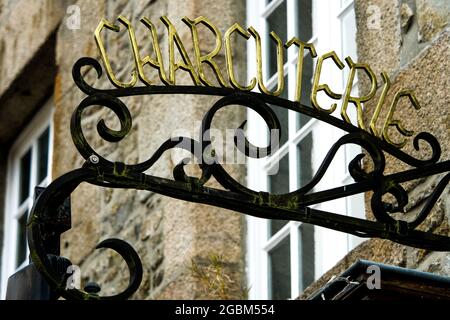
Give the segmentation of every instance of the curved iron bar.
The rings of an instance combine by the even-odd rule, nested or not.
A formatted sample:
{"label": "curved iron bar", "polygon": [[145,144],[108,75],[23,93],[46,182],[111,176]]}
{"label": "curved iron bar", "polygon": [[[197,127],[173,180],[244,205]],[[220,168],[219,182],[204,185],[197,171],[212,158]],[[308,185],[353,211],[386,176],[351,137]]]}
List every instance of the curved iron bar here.
{"label": "curved iron bar", "polygon": [[116,295],[99,297],[98,295],[86,292],[75,288],[71,289],[66,289],[66,278],[58,276],[62,273],[55,269],[52,255],[47,254],[44,243],[45,239],[46,230],[53,223],[56,212],[55,208],[61,205],[64,201],[76,188],[80,183],[85,182],[92,183],[97,179],[98,171],[91,167],[89,168],[85,167],[70,172],[60,177],[50,184],[34,203],[28,223],[27,228],[27,236],[31,257],[33,261],[38,269],[46,279],[48,283],[58,294],[67,299],[79,299],[83,300],[94,299],[125,299],[130,297],[138,288],[142,279],[142,265],[139,257],[131,245],[120,239],[106,239],[99,243],[96,248],[109,248],[117,252],[126,261],[130,276],[129,284],[125,290]]}
{"label": "curved iron bar", "polygon": [[[38,198],[31,212],[28,227],[28,238],[32,258],[38,268],[50,284],[65,298],[84,299],[120,299],[130,297],[138,288],[142,278],[142,267],[138,255],[130,245],[119,239],[106,240],[97,246],[110,248],[117,251],[126,261],[130,272],[130,281],[126,290],[116,296],[102,297],[79,290],[66,290],[64,281],[53,268],[50,257],[45,251],[44,240],[45,229],[50,225],[55,214],[55,208],[83,182],[109,188],[131,188],[151,191],[179,199],[222,207],[260,218],[300,221],[352,234],[361,237],[376,237],[391,240],[405,245],[437,251],[450,251],[450,237],[415,230],[426,218],[449,182],[450,174],[444,176],[415,219],[410,222],[394,219],[390,213],[402,211],[408,201],[408,194],[400,184],[404,182],[450,171],[450,160],[438,163],[441,153],[440,145],[434,136],[423,132],[414,136],[413,147],[419,151],[419,141],[425,141],[431,149],[431,156],[427,159],[417,159],[359,128],[327,114],[288,100],[253,92],[242,92],[229,88],[218,88],[191,86],[154,86],[108,90],[96,89],[87,84],[82,75],[82,67],[92,66],[100,79],[102,72],[100,64],[92,58],[83,58],[74,63],[73,78],[79,89],[88,95],[74,111],[71,121],[71,134],[76,147],[86,161],[82,168],[70,172],[55,180]],[[305,186],[287,194],[277,195],[252,190],[242,185],[228,174],[212,152],[209,130],[214,116],[220,109],[233,105],[240,105],[254,110],[263,118],[269,129],[281,129],[277,117],[268,104],[295,111],[325,122],[348,132],[332,146],[315,175]],[[88,144],[81,127],[82,112],[87,108],[96,105],[104,106],[114,112],[120,122],[120,130],[111,130],[102,119],[98,122],[97,131],[102,138],[110,142],[118,142],[128,134],[132,126],[132,118],[126,106],[119,98],[146,94],[190,94],[222,96],[203,117],[199,140],[185,137],[177,137],[164,141],[149,159],[137,164],[127,164],[110,161],[100,155]],[[322,191],[314,191],[314,187],[319,183],[339,149],[346,144],[357,144],[367,152],[357,155],[348,165],[349,171],[355,182],[347,185]],[[373,190],[371,205],[376,221],[371,221],[313,209],[309,205],[362,193]],[[191,177],[183,170],[187,162],[182,160],[173,170],[174,180],[151,176],[144,173],[158,161],[164,152],[173,148],[179,148],[190,151],[200,162],[201,177]],[[271,143],[266,147],[253,146],[239,130],[235,137],[235,146],[248,157],[258,158],[271,155]],[[398,173],[384,175],[386,162],[384,151],[414,168]],[[373,163],[373,170],[367,173],[361,165],[361,160],[368,156]],[[226,190],[204,187],[212,176]],[[395,198],[397,204],[385,203],[381,197],[389,193]],[[238,138],[245,139],[244,148],[237,143]],[[245,127],[245,121],[239,128]]]}
{"label": "curved iron bar", "polygon": [[[235,89],[218,87],[188,86],[150,86],[136,87],[124,89],[97,89],[87,84],[82,75],[81,69],[89,66],[95,69],[100,80],[102,73],[102,68],[98,61],[89,57],[79,59],[74,65],[72,73],[75,83],[81,91],[90,96],[101,93],[115,98],[157,94],[191,94],[200,95],[227,96],[238,92],[250,96],[258,97],[266,103],[294,111],[327,123],[348,132],[361,132],[364,136],[373,137],[371,134],[355,126],[321,111],[316,110],[293,101],[278,97],[270,96],[255,92],[242,92]],[[419,150],[419,143],[421,140],[425,142],[430,146],[432,153],[429,159],[422,160],[414,158],[388,143],[380,139],[375,138],[378,145],[384,150],[403,162],[414,167],[436,163],[440,157],[441,151],[439,143],[434,136],[426,132],[422,132],[415,136],[413,141],[413,145],[416,150]]]}

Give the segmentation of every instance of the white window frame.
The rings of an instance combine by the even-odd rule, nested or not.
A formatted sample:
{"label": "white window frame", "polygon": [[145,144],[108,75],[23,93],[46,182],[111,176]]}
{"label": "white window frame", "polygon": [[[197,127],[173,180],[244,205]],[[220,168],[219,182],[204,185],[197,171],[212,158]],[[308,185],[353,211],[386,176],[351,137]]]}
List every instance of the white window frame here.
{"label": "white window frame", "polygon": [[[4,229],[1,274],[1,298],[5,299],[8,278],[15,272],[28,264],[28,258],[16,269],[17,249],[17,222],[22,213],[27,211],[30,212],[33,204],[34,190],[34,186],[47,186],[51,181],[52,169],[53,143],[53,126],[52,122],[53,114],[53,102],[50,98],[33,118],[27,126],[18,137],[10,149],[7,162],[7,174],[4,219],[3,223]],[[29,197],[25,200],[24,204],[27,208],[18,208],[19,196],[17,191],[19,186],[19,178],[20,159],[31,147],[31,160],[30,183]],[[42,182],[36,182],[37,158],[37,144],[39,136],[49,127],[49,145],[47,169],[47,175]],[[27,246],[27,258],[29,254],[29,250]]]}
{"label": "white window frame", "polygon": [[[274,247],[289,234],[291,258],[291,298],[296,299],[305,288],[301,288],[300,238],[299,222],[290,222],[268,239],[269,220],[248,216],[247,221],[247,282],[250,289],[249,299],[268,299],[270,295],[269,264],[269,250]],[[315,172],[332,144],[339,138],[337,130],[314,119],[310,120],[304,127],[296,131],[296,112],[289,110],[289,139],[277,152],[268,159],[248,159],[247,174],[247,182],[250,189],[268,191],[267,172],[271,165],[287,154],[289,158],[289,179],[290,191],[298,190],[298,154],[296,150],[300,141],[311,132],[313,136],[313,172]],[[313,10],[313,38],[300,40],[314,43],[318,55],[334,50],[342,61],[348,52],[341,36],[342,18],[352,10],[354,15],[353,0],[316,0]],[[315,255],[315,278],[317,279],[332,267],[363,239],[324,228],[314,227]],[[265,17],[284,1],[287,3],[288,40],[295,34],[295,0],[272,0],[268,6],[264,0],[247,0],[247,26],[254,26],[264,38],[272,30],[267,30]],[[335,160],[338,170],[329,169],[337,174],[326,174],[322,180],[325,185],[343,185],[353,180],[347,170],[348,162],[360,151],[360,147],[353,146],[345,146],[345,152],[338,153]],[[336,212],[336,206],[344,209],[342,213],[360,217],[365,215],[364,196],[361,194],[348,199],[341,199],[311,206],[318,209]],[[261,118],[253,111],[249,110],[247,115],[248,119],[248,135],[251,142],[261,146],[267,145],[267,137],[260,132],[266,127]],[[334,72],[321,72],[321,83],[328,83],[334,89],[343,92],[346,84],[348,72],[334,68]],[[248,41],[247,70],[249,79],[256,75],[255,50],[254,41]],[[296,51],[290,48],[284,68],[289,75],[294,75],[297,58]],[[294,101],[295,84],[295,76],[289,76],[285,89],[289,89],[289,99]],[[276,75],[266,81],[269,88],[275,84],[277,80]],[[355,119],[356,113],[352,105],[349,110],[350,119]],[[356,61],[356,51],[349,55]],[[339,109],[333,115],[340,118]],[[357,92],[356,82],[352,89]],[[263,65],[267,58],[263,54]],[[317,148],[319,140],[322,148]]]}

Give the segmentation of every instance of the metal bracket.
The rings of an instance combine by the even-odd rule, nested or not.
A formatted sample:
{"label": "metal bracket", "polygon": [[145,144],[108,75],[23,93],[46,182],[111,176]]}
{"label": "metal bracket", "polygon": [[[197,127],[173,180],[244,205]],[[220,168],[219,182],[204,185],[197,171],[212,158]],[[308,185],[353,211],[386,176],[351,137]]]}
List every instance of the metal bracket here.
{"label": "metal bracket", "polygon": [[[429,133],[421,132],[414,137],[413,144],[418,151],[426,143],[432,154],[426,159],[418,159],[362,129],[328,114],[289,100],[254,92],[244,92],[236,89],[193,86],[154,86],[101,90],[89,86],[83,78],[81,69],[88,66],[94,68],[101,78],[102,69],[99,63],[91,58],[82,58],[73,67],[73,77],[78,88],[88,95],[74,111],[71,121],[71,134],[76,147],[86,161],[83,166],[64,175],[52,182],[38,199],[31,213],[28,228],[28,238],[33,261],[46,279],[63,297],[77,299],[110,299],[127,298],[136,291],[142,278],[142,268],[140,260],[134,249],[124,241],[116,239],[108,240],[98,246],[111,248],[119,252],[127,262],[131,275],[128,288],[120,294],[109,297],[103,297],[81,290],[66,290],[61,286],[47,257],[48,251],[46,240],[48,225],[61,218],[52,208],[59,206],[81,182],[85,182],[102,187],[115,188],[130,188],[155,192],[174,198],[217,206],[261,218],[300,221],[352,234],[361,237],[375,237],[387,239],[406,245],[431,250],[450,251],[450,237],[418,230],[450,181],[450,160],[440,162],[441,148],[436,138]],[[217,111],[231,105],[239,105],[252,109],[264,119],[269,129],[282,129],[276,115],[268,104],[300,113],[327,123],[348,132],[331,147],[312,180],[301,188],[290,193],[279,195],[264,193],[248,189],[229,175],[213,153],[207,153],[213,143],[208,134],[213,118]],[[220,97],[204,116],[198,140],[180,136],[163,142],[150,158],[138,164],[128,164],[109,161],[94,150],[89,144],[83,133],[81,123],[83,111],[92,106],[102,106],[113,111],[120,121],[120,130],[109,129],[103,120],[99,121],[97,128],[99,135],[108,142],[118,142],[128,135],[132,126],[132,120],[129,110],[119,98],[154,94],[183,94],[212,95]],[[347,144],[357,144],[365,150],[347,164],[354,183],[322,191],[314,190],[328,169],[338,150]],[[350,196],[372,190],[371,207],[376,222],[313,209],[310,205]],[[443,173],[440,181],[426,201],[420,213],[410,222],[395,218],[391,213],[402,212],[409,200],[408,195],[401,183]],[[163,153],[173,148],[178,148],[190,151],[197,159],[202,173],[200,177],[188,176],[184,170],[184,161],[176,166],[171,180],[143,173],[156,163]],[[245,144],[235,143],[237,148],[248,157],[258,158],[271,155],[270,145],[264,148],[254,146],[244,136]],[[387,159],[386,154],[411,166],[407,170],[391,174],[384,174]],[[213,177],[224,189],[209,188],[205,185]],[[360,164],[363,158],[371,160],[374,169],[368,170]],[[395,202],[386,202],[382,197],[389,193],[395,198]]]}

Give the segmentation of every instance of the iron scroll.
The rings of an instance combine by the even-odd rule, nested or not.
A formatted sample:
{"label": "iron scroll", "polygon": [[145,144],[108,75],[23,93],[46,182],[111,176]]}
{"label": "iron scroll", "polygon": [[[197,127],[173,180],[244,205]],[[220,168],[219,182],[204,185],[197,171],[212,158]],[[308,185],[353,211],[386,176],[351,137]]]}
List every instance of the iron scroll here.
{"label": "iron scroll", "polygon": [[[278,219],[304,222],[359,236],[388,239],[407,246],[439,251],[450,251],[450,237],[417,230],[429,215],[434,205],[450,181],[450,160],[439,162],[441,151],[439,143],[433,135],[422,131],[414,137],[413,144],[416,150],[425,142],[432,153],[427,159],[417,159],[367,131],[332,116],[296,102],[273,96],[224,87],[218,88],[203,86],[150,86],[101,90],[88,85],[82,75],[81,68],[90,67],[96,70],[98,77],[102,77],[102,69],[99,63],[91,58],[82,58],[73,66],[73,78],[79,89],[87,95],[73,113],[71,121],[71,133],[75,146],[85,161],[82,167],[59,177],[47,187],[34,204],[28,223],[28,239],[32,260],[51,286],[65,299],[122,299],[130,297],[138,288],[142,278],[142,268],[140,260],[134,249],[121,239],[106,240],[98,246],[114,249],[126,260],[130,273],[129,285],[125,291],[114,296],[106,297],[76,289],[66,289],[65,279],[58,275],[45,248],[45,236],[57,213],[56,208],[83,182],[102,187],[147,190],[178,199],[226,208],[245,214],[267,219]],[[113,130],[102,120],[98,121],[97,132],[107,142],[117,142],[125,138],[132,128],[132,120],[128,107],[119,99],[125,97],[158,94],[182,94],[211,95],[220,97],[204,116],[200,130],[201,136],[206,138],[216,111],[232,105],[239,105],[255,110],[264,120],[269,128],[282,130],[279,120],[268,104],[291,110],[325,122],[347,132],[331,147],[319,168],[309,183],[295,191],[281,195],[255,191],[241,184],[228,174],[213,153],[206,152],[213,142],[203,138],[198,140],[181,136],[163,142],[150,158],[138,164],[128,164],[109,161],[90,146],[83,133],[81,122],[83,111],[92,106],[102,106],[114,112],[120,122],[120,130]],[[338,150],[348,144],[358,144],[365,152],[358,155],[348,163],[348,169],[355,182],[323,191],[314,191],[314,187],[319,183],[329,167]],[[443,173],[444,174],[420,212],[413,221],[404,221],[394,218],[391,213],[402,212],[409,201],[408,195],[401,183]],[[184,171],[185,162],[178,163],[173,172],[173,180],[143,173],[156,163],[163,153],[173,148],[202,151],[193,155],[199,158],[201,177],[190,176]],[[369,191],[373,192],[370,204],[376,222],[313,209],[311,205]],[[271,147],[262,148],[252,145],[244,136],[236,137],[244,139],[243,147],[236,142],[236,147],[248,157],[271,156]],[[386,153],[412,167],[407,170],[391,174],[384,174],[386,163]],[[362,158],[370,158],[374,166],[369,172],[361,166]],[[225,189],[223,190],[204,186],[212,177]],[[390,194],[396,199],[392,204],[382,201],[385,194]]]}

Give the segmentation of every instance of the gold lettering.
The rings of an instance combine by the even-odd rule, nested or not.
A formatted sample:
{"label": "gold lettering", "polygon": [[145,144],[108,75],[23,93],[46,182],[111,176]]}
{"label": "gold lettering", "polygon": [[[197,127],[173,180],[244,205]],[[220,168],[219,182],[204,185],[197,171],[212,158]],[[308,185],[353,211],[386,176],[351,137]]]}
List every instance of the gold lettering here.
{"label": "gold lettering", "polygon": [[384,83],[383,89],[379,99],[375,110],[371,120],[370,123],[369,129],[370,133],[378,137],[380,137],[377,130],[376,125],[376,123],[378,119],[386,97],[386,95],[390,87],[390,80],[386,72],[382,72],[381,75],[383,79]]}
{"label": "gold lettering", "polygon": [[[370,67],[366,64],[360,63],[354,63],[350,57],[346,57],[345,60],[350,68],[350,70],[341,110],[341,115],[345,122],[351,123],[349,118],[347,112],[348,103],[350,102],[354,104],[357,110],[357,121],[358,125],[361,129],[365,130],[364,122],[363,117],[363,109],[361,104],[368,101],[375,95],[377,87],[377,83],[376,78],[373,72]],[[351,93],[355,76],[358,69],[362,69],[367,74],[371,81],[371,88],[368,94],[360,97],[353,97]]]}
{"label": "gold lettering", "polygon": [[321,71],[324,60],[331,58],[341,71],[344,67],[344,65],[338,57],[334,51],[331,51],[319,57],[316,67],[313,83],[311,98],[311,102],[313,106],[318,110],[330,114],[334,112],[338,104],[333,103],[330,109],[324,109],[320,107],[317,101],[317,94],[319,91],[323,91],[332,99],[338,100],[343,96],[340,94],[334,93],[327,84],[323,84],[319,85]]}
{"label": "gold lettering", "polygon": [[130,21],[123,16],[119,16],[118,19],[127,29],[128,31],[129,37],[132,47],[135,63],[138,73],[139,79],[147,85],[152,85],[151,81],[146,77],[144,73],[143,68],[144,65],[140,56],[139,50],[134,29],[131,24]]}
{"label": "gold lettering", "polygon": [[294,37],[285,44],[285,48],[288,49],[291,45],[295,45],[299,48],[298,53],[296,80],[295,101],[301,102],[302,87],[302,83],[303,65],[305,55],[304,51],[306,47],[310,52],[312,58],[318,57],[314,45],[311,43],[305,43]]}
{"label": "gold lettering", "polygon": [[393,116],[400,98],[404,96],[408,97],[410,101],[416,110],[420,109],[421,107],[414,93],[410,90],[402,90],[397,92],[391,105],[389,110],[388,115],[385,121],[383,129],[383,139],[388,143],[398,148],[403,148],[406,144],[406,139],[399,143],[396,143],[391,140],[388,130],[390,126],[395,126],[401,135],[409,137],[415,133],[413,131],[409,131],[405,129],[400,120],[393,120]]}
{"label": "gold lettering", "polygon": [[103,18],[96,28],[94,35],[96,43],[101,55],[101,57],[105,66],[106,72],[109,79],[115,87],[120,88],[128,88],[132,87],[136,84],[138,77],[135,70],[132,71],[132,78],[130,82],[125,83],[118,80],[115,75],[112,69],[111,64],[106,51],[101,35],[102,30],[105,28],[115,32],[120,32],[120,27],[114,24]]}
{"label": "gold lettering", "polygon": [[[175,73],[179,68],[188,72],[195,85],[215,86],[213,79],[208,79],[205,72],[204,63],[210,67],[221,87],[230,87],[243,91],[252,91],[258,83],[259,90],[263,95],[281,96],[285,86],[284,71],[284,63],[285,51],[294,45],[298,48],[296,78],[295,101],[300,103],[302,99],[303,69],[307,49],[312,58],[316,58],[317,54],[314,45],[310,43],[305,43],[295,37],[289,40],[284,46],[279,36],[274,31],[269,34],[276,45],[277,63],[277,87],[269,91],[264,82],[262,51],[262,40],[258,32],[252,26],[246,30],[236,22],[226,32],[223,38],[220,30],[205,17],[201,16],[195,19],[185,17],[181,20],[190,28],[195,56],[195,67],[191,62],[188,54],[174,26],[166,16],[160,17],[168,31],[168,45],[169,67],[165,70],[156,27],[148,18],[144,17],[140,21],[150,30],[153,48],[155,53],[152,58],[149,54],[142,58],[138,46],[135,30],[129,20],[123,16],[119,16],[118,21],[126,27],[131,44],[135,66],[132,72],[132,79],[128,82],[120,82],[114,73],[101,36],[103,29],[120,32],[120,27],[103,18],[97,27],[94,34],[97,45],[109,79],[116,88],[129,88],[134,86],[139,78],[145,85],[152,86],[151,82],[144,72],[144,66],[148,64],[158,70],[161,81],[166,85],[176,85]],[[322,90],[330,99],[337,100],[343,98],[342,107],[340,111],[342,119],[348,124],[352,124],[347,113],[349,102],[355,106],[357,113],[357,126],[366,131],[363,116],[363,104],[369,101],[375,96],[377,88],[377,80],[369,65],[361,63],[355,63],[349,56],[344,60],[350,69],[344,94],[334,93],[326,83],[319,84],[324,60],[331,59],[341,71],[345,66],[335,52],[331,51],[319,57],[315,69],[310,98],[312,106],[318,111],[330,114],[336,110],[338,104],[333,102],[328,109],[320,106],[317,99],[318,93]],[[390,79],[386,73],[382,71],[381,75],[384,82],[382,91],[378,100],[367,130],[371,134],[398,148],[406,146],[407,138],[398,143],[394,142],[389,134],[390,127],[395,127],[401,136],[411,137],[415,133],[406,129],[400,120],[394,119],[394,114],[401,97],[407,97],[416,110],[422,108],[412,90],[402,90],[396,93],[389,107],[387,116],[381,129],[377,124],[388,93],[391,86]],[[252,78],[246,86],[239,83],[236,78],[233,62],[232,36],[235,32],[248,41],[251,37],[255,39],[257,76]],[[370,91],[366,95],[355,96],[351,94],[358,70],[363,70],[371,81]],[[207,27],[214,36],[215,46],[211,52],[205,54],[201,53],[198,28],[201,24]],[[228,84],[218,64],[214,59],[219,56],[223,45],[224,38],[226,69],[230,84]],[[175,62],[175,45],[181,57],[180,61]]]}
{"label": "gold lettering", "polygon": [[[190,74],[191,78],[195,85],[202,85],[195,70],[192,64],[181,40],[174,26],[166,16],[162,16],[161,19],[164,24],[167,28],[168,32],[169,58],[169,83],[175,86],[175,71],[179,69],[186,71]],[[183,61],[175,63],[175,45],[176,45],[181,56]]]}
{"label": "gold lettering", "polygon": [[[214,73],[219,83],[222,87],[226,87],[225,81],[217,64],[213,59],[219,54],[222,47],[222,36],[220,30],[214,25],[206,18],[202,16],[192,20],[185,17],[181,20],[190,27],[192,35],[199,77],[203,84],[207,86],[214,87],[214,86],[207,78],[204,72],[203,67],[203,62],[209,65]],[[199,41],[198,31],[196,25],[198,24],[202,24],[206,26],[214,35],[216,40],[216,45],[213,51],[205,55],[202,55],[200,50]]]}
{"label": "gold lettering", "polygon": [[[164,66],[164,62],[162,56],[157,35],[156,28],[152,22],[146,17],[139,20],[150,30],[152,39],[153,48],[156,55],[156,61],[149,56],[144,57],[140,62],[142,71],[143,73],[143,67],[147,64],[157,69],[161,80],[165,85],[170,85]],[[144,74],[140,75],[142,81],[147,82],[142,78],[145,78]]]}
{"label": "gold lettering", "polygon": [[248,86],[244,86],[240,85],[236,79],[233,67],[233,62],[231,42],[231,36],[235,31],[248,41],[251,35],[237,23],[235,23],[226,31],[225,36],[226,58],[228,75],[229,75],[231,85],[236,89],[247,91],[251,91],[256,85],[256,80],[257,79],[253,78]]}
{"label": "gold lettering", "polygon": [[284,86],[284,57],[283,44],[281,40],[277,34],[273,30],[270,34],[271,39],[276,42],[277,46],[277,72],[278,78],[277,89],[273,92],[269,91],[264,84],[262,66],[262,59],[261,38],[257,31],[253,27],[249,27],[248,30],[251,35],[255,38],[256,46],[257,75],[258,83],[259,90],[263,93],[269,95],[275,96],[279,96],[283,92]]}

